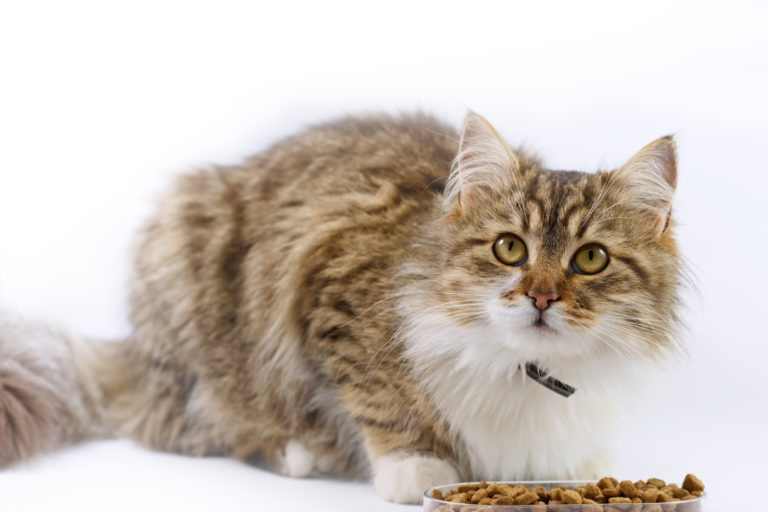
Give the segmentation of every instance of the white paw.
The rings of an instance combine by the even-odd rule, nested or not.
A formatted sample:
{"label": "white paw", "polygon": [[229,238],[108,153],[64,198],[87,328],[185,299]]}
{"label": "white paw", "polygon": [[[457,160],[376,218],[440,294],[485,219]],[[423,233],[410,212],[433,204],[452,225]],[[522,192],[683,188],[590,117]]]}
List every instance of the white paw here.
{"label": "white paw", "polygon": [[386,456],[378,459],[375,464],[374,471],[373,485],[379,495],[384,499],[391,502],[415,504],[421,503],[424,492],[432,486],[459,482],[459,475],[454,465],[444,460],[433,457],[423,456],[396,457]]}
{"label": "white paw", "polygon": [[292,439],[286,443],[284,450],[284,456],[281,471],[285,475],[298,478],[306,477],[312,472],[314,464],[314,456],[305,446],[302,442]]}
{"label": "white paw", "polygon": [[591,456],[581,467],[576,474],[574,478],[581,480],[596,480],[603,477],[603,476],[613,474],[613,460],[605,453],[598,453]]}

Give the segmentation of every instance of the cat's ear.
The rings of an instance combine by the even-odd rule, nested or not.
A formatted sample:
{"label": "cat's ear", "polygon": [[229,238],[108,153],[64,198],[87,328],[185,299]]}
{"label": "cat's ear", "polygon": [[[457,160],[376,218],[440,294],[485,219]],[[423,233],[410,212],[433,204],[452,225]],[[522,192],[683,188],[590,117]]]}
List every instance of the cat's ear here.
{"label": "cat's ear", "polygon": [[647,216],[650,222],[649,226],[656,235],[661,235],[668,227],[670,218],[672,201],[677,181],[677,153],[675,141],[672,136],[666,136],[653,141],[642,149],[618,170],[614,171],[616,180],[623,192],[622,200],[625,205],[641,211]]}
{"label": "cat's ear", "polygon": [[446,188],[444,205],[447,210],[456,206],[462,207],[473,201],[479,200],[494,192],[505,192],[516,188],[516,175],[519,171],[520,165],[516,156],[492,126],[480,115],[470,112],[465,118],[457,155],[454,160],[452,169]]}

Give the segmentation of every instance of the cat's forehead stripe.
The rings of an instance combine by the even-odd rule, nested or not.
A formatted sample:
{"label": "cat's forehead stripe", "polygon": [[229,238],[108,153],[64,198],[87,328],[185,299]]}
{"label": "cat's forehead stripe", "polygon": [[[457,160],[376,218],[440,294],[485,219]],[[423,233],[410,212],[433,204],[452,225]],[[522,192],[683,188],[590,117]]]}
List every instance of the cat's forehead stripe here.
{"label": "cat's forehead stripe", "polygon": [[521,215],[516,212],[515,216],[519,218],[524,233],[535,233],[540,240],[540,249],[550,257],[554,257],[571,237],[578,236],[577,232],[590,207],[594,197],[594,186],[591,182],[592,175],[574,171],[547,171],[537,169],[528,175],[528,179],[524,186],[522,201],[526,209]]}
{"label": "cat's forehead stripe", "polygon": [[538,170],[535,174],[529,178],[525,191],[526,195],[526,203],[531,203],[537,212],[533,219],[523,223],[526,231],[543,231],[550,235],[554,233],[566,231],[571,235],[577,237],[582,237],[589,224],[583,222],[595,200],[598,188],[602,180],[600,174],[592,174],[575,171],[555,171]]}

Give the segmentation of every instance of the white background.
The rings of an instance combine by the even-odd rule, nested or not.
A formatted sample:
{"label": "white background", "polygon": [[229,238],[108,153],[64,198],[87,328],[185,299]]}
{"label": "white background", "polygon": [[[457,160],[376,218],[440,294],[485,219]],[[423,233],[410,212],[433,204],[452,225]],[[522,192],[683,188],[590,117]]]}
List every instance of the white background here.
{"label": "white background", "polygon": [[[518,2],[405,3],[253,2],[1,2],[0,13],[0,306],[90,336],[110,338],[128,335],[126,288],[131,234],[152,210],[152,200],[174,173],[210,163],[234,163],[306,125],[346,113],[424,109],[458,126],[468,108],[485,115],[514,146],[523,143],[542,154],[550,167],[585,170],[619,165],[647,142],[673,132],[679,141],[680,173],[676,209],[681,247],[696,274],[700,293],[687,293],[690,357],[676,363],[626,400],[627,427],[617,441],[615,475],[634,479],[655,476],[680,481],[687,471],[697,473],[708,485],[710,510],[760,510],[728,485],[761,484],[768,455],[766,402],[768,215],[768,44],[765,2]],[[281,478],[227,459],[193,459],[149,452],[126,441],[101,441],[67,449],[0,473],[0,511],[9,512],[36,510],[416,510],[382,503],[367,484]]]}

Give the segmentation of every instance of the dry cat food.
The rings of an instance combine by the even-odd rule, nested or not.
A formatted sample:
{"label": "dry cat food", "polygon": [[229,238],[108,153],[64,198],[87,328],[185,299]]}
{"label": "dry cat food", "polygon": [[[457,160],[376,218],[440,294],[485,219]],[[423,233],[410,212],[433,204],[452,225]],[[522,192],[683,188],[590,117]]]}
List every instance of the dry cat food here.
{"label": "dry cat food", "polygon": [[[595,483],[591,483],[572,489],[559,486],[548,489],[542,486],[528,487],[521,485],[480,482],[463,484],[443,495],[440,490],[434,489],[431,493],[432,498],[459,504],[494,505],[582,505],[581,509],[586,512],[592,508],[583,505],[597,505],[593,508],[597,511],[605,510],[600,504],[642,503],[649,504],[666,504],[652,507],[643,507],[644,511],[649,512],[653,511],[664,512],[671,509],[670,505],[676,502],[691,500],[702,496],[704,485],[701,480],[692,474],[687,474],[681,486],[655,478],[633,482],[628,480],[620,481],[611,477],[604,477]],[[451,509],[449,505],[445,512]]]}

